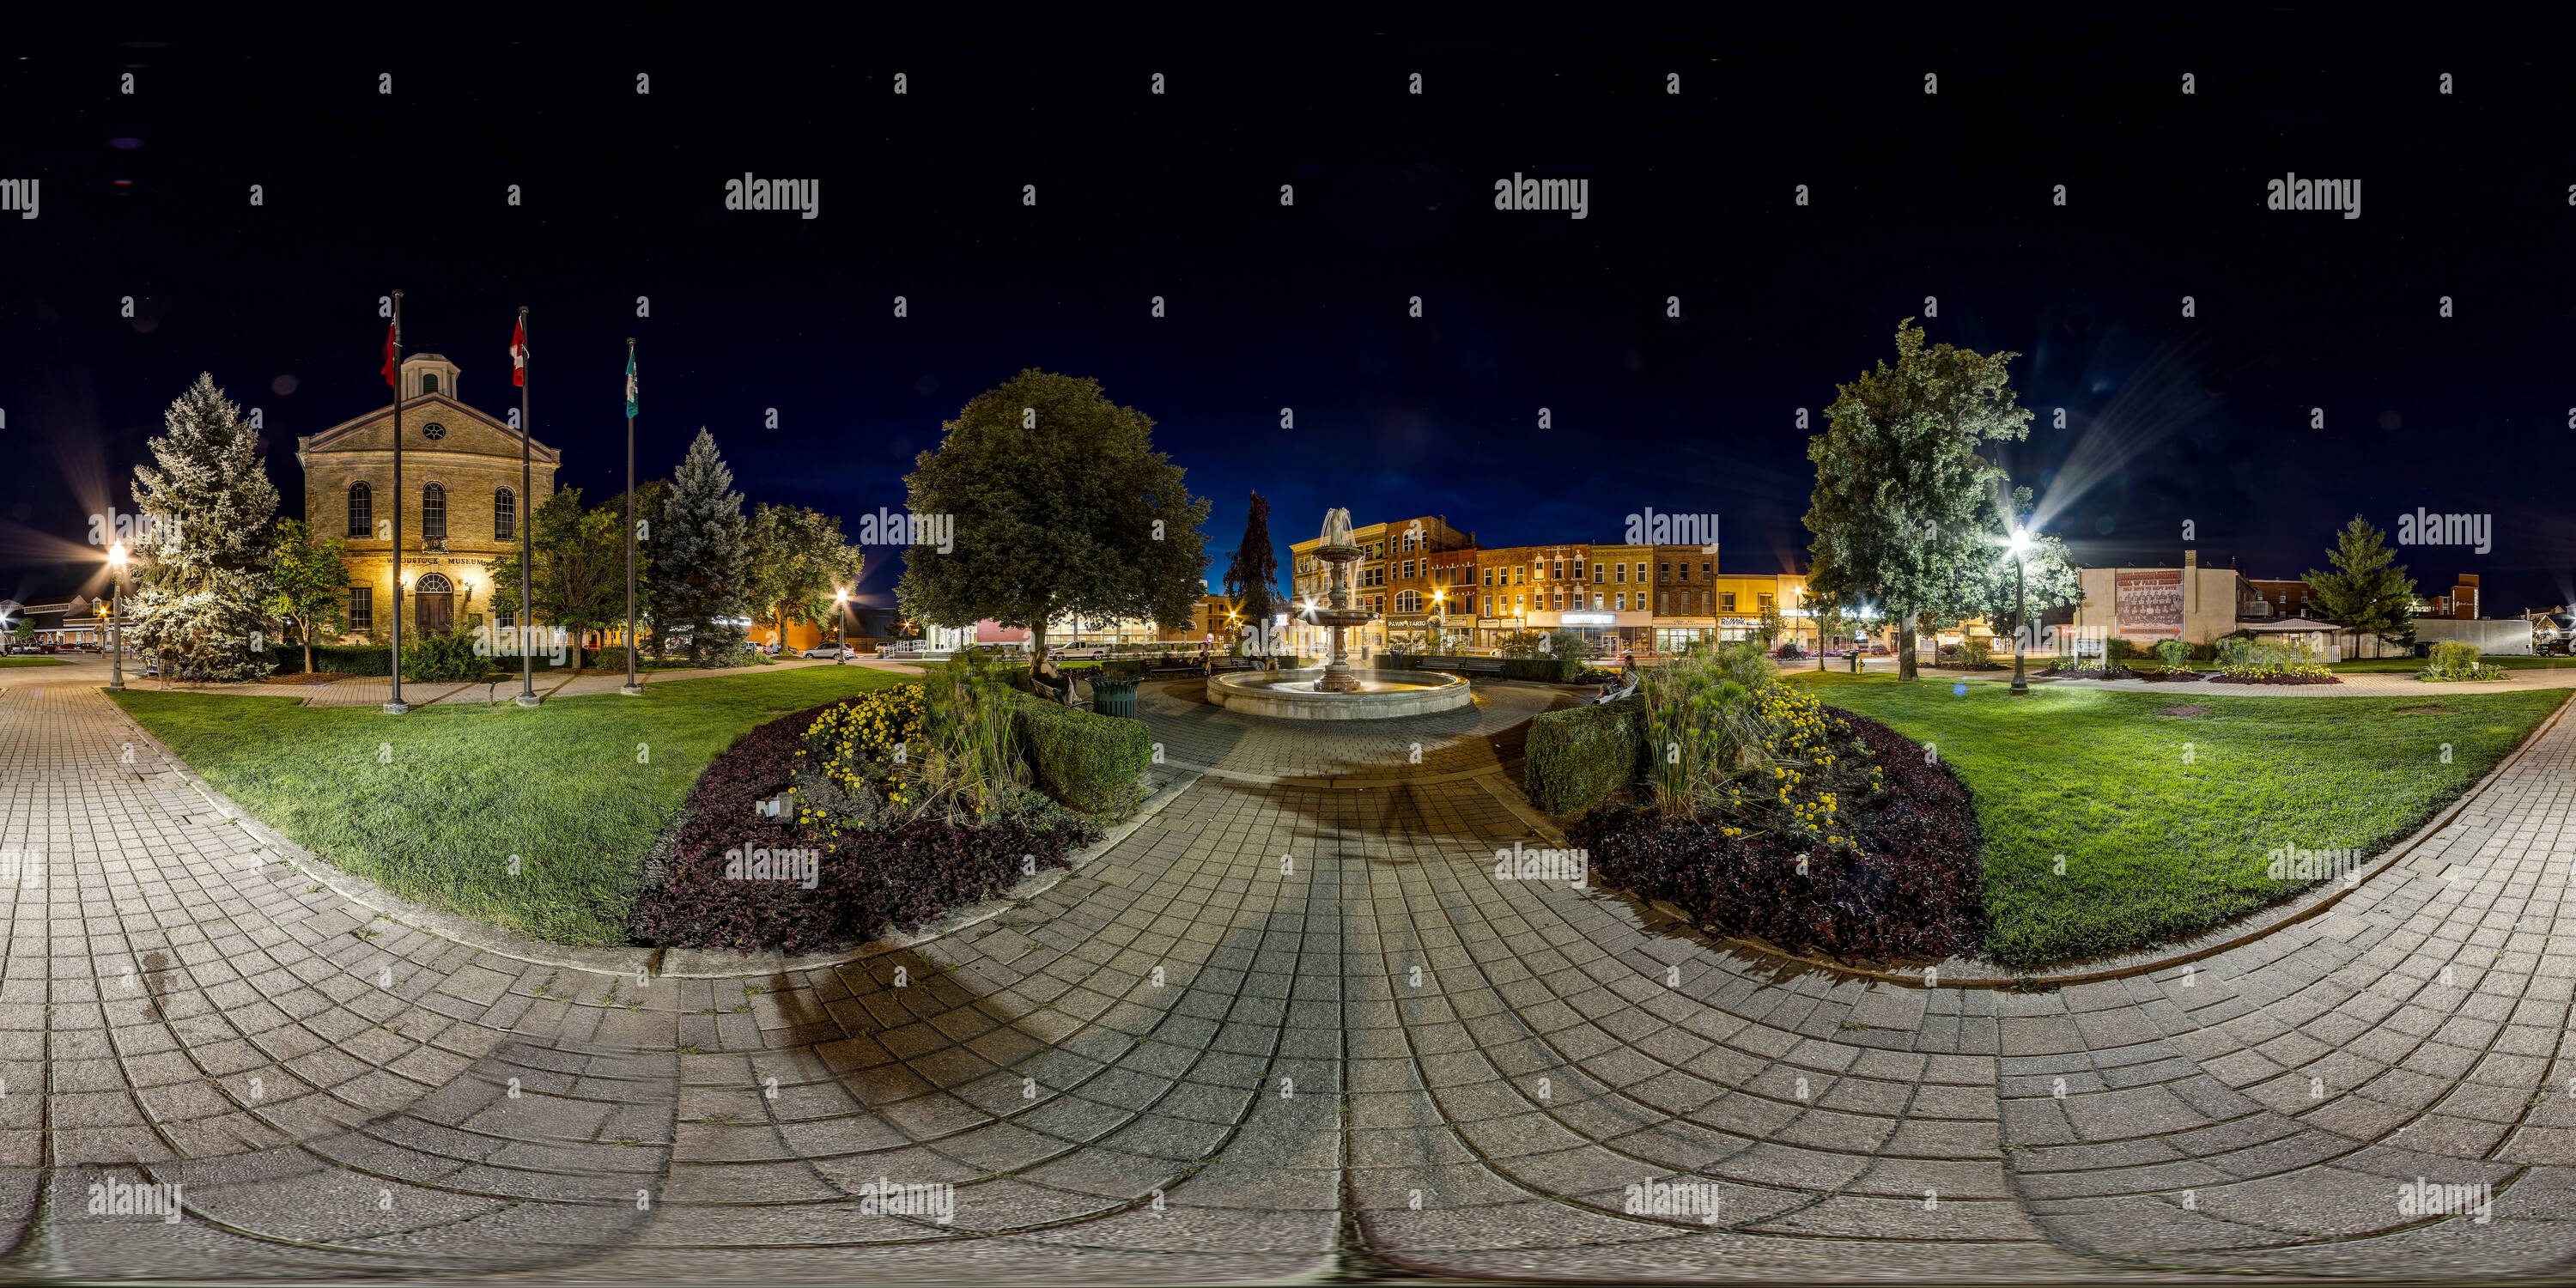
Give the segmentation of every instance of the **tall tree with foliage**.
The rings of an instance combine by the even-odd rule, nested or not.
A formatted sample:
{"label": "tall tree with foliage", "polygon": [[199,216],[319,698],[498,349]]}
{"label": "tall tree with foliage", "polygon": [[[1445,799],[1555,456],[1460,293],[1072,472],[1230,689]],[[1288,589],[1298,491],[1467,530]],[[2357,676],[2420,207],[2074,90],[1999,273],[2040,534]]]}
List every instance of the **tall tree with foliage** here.
{"label": "tall tree with foliage", "polygon": [[2034,507],[2030,489],[2014,488],[2007,498],[1998,487],[1979,520],[1992,535],[1986,559],[1968,565],[1973,582],[1968,614],[1984,616],[1999,637],[2022,636],[2026,644],[2037,642],[2028,625],[2042,620],[2048,611],[2081,600],[2080,567],[2061,538],[2051,534],[2032,533],[2017,566],[2008,544],[2011,531],[2028,526]]}
{"label": "tall tree with foliage", "polygon": [[274,589],[266,606],[270,614],[292,624],[304,651],[304,668],[307,673],[314,671],[313,644],[317,629],[336,635],[344,630],[349,582],[342,539],[316,537],[300,519],[280,518],[277,523],[270,570]]}
{"label": "tall tree with foliage", "polygon": [[920,454],[908,481],[910,513],[933,518],[954,537],[948,552],[926,543],[910,546],[897,593],[906,615],[925,623],[956,628],[984,619],[1032,630],[1032,656],[1044,657],[1049,620],[1151,619],[1166,630],[1183,629],[1204,587],[1206,502],[1185,490],[1184,471],[1152,448],[1150,417],[1107,400],[1096,381],[1029,369],[971,400],[947,426],[939,448]]}
{"label": "tall tree with foliage", "polygon": [[1266,640],[1281,603],[1277,590],[1275,549],[1268,529],[1269,503],[1257,491],[1250,494],[1248,519],[1242,540],[1230,560],[1223,589],[1242,622],[1257,624]]}
{"label": "tall tree with foliage", "polygon": [[748,526],[751,599],[757,614],[774,625],[783,650],[789,622],[822,624],[834,607],[833,591],[857,581],[862,565],[862,551],[844,541],[840,519],[805,507],[758,503]]}
{"label": "tall tree with foliage", "polygon": [[132,605],[118,604],[138,651],[158,656],[177,669],[219,681],[253,680],[269,674],[271,663],[251,646],[265,631],[265,608],[272,592],[270,547],[279,495],[265,472],[257,436],[207,374],[202,374],[165,412],[165,434],[148,440],[155,464],[138,467],[132,491],[142,533],[132,553],[140,565]]}
{"label": "tall tree with foliage", "polygon": [[2395,552],[2384,544],[2384,533],[2357,514],[2339,534],[2336,547],[2327,554],[2336,571],[2309,570],[2304,576],[2312,612],[2349,630],[2373,632],[2385,643],[2410,646],[2416,633],[2411,612],[2418,593],[2404,565],[2393,565]]}
{"label": "tall tree with foliage", "polygon": [[[536,570],[531,586],[532,610],[537,621],[565,629],[578,647],[588,633],[623,624],[625,609],[625,552],[622,507],[585,508],[578,487],[554,491],[529,517]],[[514,605],[520,600],[520,555],[514,550],[493,566],[493,601]],[[639,577],[638,604],[644,604],[646,590]]]}
{"label": "tall tree with foliage", "polygon": [[[666,614],[657,597],[646,594],[646,587],[658,587],[658,562],[655,535],[666,531],[667,504],[674,486],[669,479],[647,479],[636,487],[632,510],[638,528],[635,544],[635,573],[638,585],[637,622],[639,641],[658,658],[665,655],[663,618]],[[604,507],[624,519],[628,498],[621,492]],[[496,602],[501,609],[515,608],[514,604]]]}
{"label": "tall tree with foliage", "polygon": [[2016,352],[1982,355],[1944,343],[1926,348],[1924,332],[1908,318],[1896,330],[1897,359],[1838,387],[1827,430],[1809,441],[1817,478],[1805,522],[1811,534],[1813,593],[1850,602],[1866,600],[1881,606],[1898,627],[1900,680],[1916,680],[1915,638],[1920,620],[1975,611],[1977,581],[1962,571],[1992,557],[1991,531],[1976,520],[2002,475],[1978,450],[1985,442],[2026,439],[2031,413],[2017,406],[2006,368]]}
{"label": "tall tree with foliage", "polygon": [[733,620],[749,615],[747,525],[740,493],[733,491],[733,475],[719,454],[712,436],[703,427],[676,472],[661,523],[654,530],[657,563],[656,632],[686,633],[691,662],[733,658],[740,653],[744,632]]}

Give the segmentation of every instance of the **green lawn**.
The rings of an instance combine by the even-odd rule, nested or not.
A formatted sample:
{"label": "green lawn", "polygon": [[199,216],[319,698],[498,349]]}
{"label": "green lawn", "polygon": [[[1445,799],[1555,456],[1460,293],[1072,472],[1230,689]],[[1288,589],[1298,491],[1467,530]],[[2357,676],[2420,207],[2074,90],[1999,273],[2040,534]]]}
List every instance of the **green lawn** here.
{"label": "green lawn", "polygon": [[0,668],[12,668],[58,666],[70,665],[68,661],[56,657],[36,655],[0,657]]}
{"label": "green lawn", "polygon": [[[629,942],[623,923],[637,895],[640,861],[710,760],[744,732],[779,715],[910,678],[860,667],[818,667],[663,682],[638,699],[606,694],[551,699],[539,707],[441,704],[389,718],[373,707],[305,708],[295,699],[131,690],[110,696],[222,792],[309,850],[406,898],[492,921],[565,946],[612,946]],[[523,860],[518,876],[507,871],[513,854]]]}
{"label": "green lawn", "polygon": [[[2329,664],[2328,669],[2338,673],[2418,673],[2427,665],[2426,660],[2417,658],[2377,658],[2352,660]],[[2576,658],[2497,655],[2482,655],[2479,660],[2483,664],[2518,670],[2576,668]]]}
{"label": "green lawn", "polygon": [[[1983,834],[1989,956],[2008,965],[2031,966],[2144,947],[2207,929],[2315,882],[2273,881],[2264,874],[2268,850],[2290,846],[2319,850],[2357,847],[2368,857],[2401,839],[2472,784],[2568,695],[2563,689],[2490,694],[2451,684],[2428,698],[2189,697],[2045,685],[2016,700],[2002,683],[1970,682],[1966,696],[1955,696],[1946,680],[1900,685],[1892,676],[1789,672],[1788,678],[1820,688],[1823,701],[1876,719],[1933,748],[1973,789]],[[2206,716],[2164,717],[2158,709],[2185,703],[2209,708]],[[2398,708],[2434,702],[2457,714],[2398,714]]]}

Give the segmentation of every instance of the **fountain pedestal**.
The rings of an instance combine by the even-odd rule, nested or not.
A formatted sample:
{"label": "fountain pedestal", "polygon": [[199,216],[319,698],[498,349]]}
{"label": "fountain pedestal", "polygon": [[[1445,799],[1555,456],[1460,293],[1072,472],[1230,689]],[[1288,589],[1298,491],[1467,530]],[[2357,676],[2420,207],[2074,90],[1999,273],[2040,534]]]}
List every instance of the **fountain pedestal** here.
{"label": "fountain pedestal", "polygon": [[1330,584],[1326,605],[1309,611],[1313,620],[1330,628],[1330,651],[1324,671],[1314,684],[1318,692],[1356,693],[1361,687],[1350,666],[1343,633],[1347,627],[1362,625],[1376,616],[1367,609],[1353,607],[1348,582],[1348,565],[1366,555],[1362,548],[1345,544],[1327,544],[1316,549],[1314,557],[1330,566]]}

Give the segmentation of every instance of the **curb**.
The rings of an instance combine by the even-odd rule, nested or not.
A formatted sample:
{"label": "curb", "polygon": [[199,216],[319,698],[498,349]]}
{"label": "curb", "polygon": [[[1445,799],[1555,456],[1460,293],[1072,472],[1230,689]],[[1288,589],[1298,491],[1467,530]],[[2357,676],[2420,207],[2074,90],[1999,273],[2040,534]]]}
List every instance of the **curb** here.
{"label": "curb", "polygon": [[955,910],[918,934],[889,936],[838,952],[797,956],[641,947],[582,949],[550,944],[463,915],[440,910],[397,896],[374,882],[345,871],[280,834],[213,787],[170,748],[111,702],[115,714],[141,743],[157,751],[174,775],[219,814],[237,825],[277,861],[303,874],[345,900],[396,922],[480,951],[533,965],[610,975],[641,975],[679,979],[733,979],[830,968],[916,948],[992,920],[1024,900],[1036,897],[1106,854],[1199,781],[1197,773],[1182,773],[1152,794],[1131,817],[1106,829],[1101,840],[1068,857],[1067,864],[1022,880],[1003,896]]}
{"label": "curb", "polygon": [[[1860,979],[1919,989],[1948,988],[2008,991],[2043,990],[2143,976],[2216,956],[2257,942],[2287,928],[2321,916],[2371,880],[2393,868],[2485,796],[2494,783],[2576,708],[2576,701],[2563,700],[2549,718],[2538,723],[2487,774],[2410,835],[2391,847],[2352,883],[2326,886],[2242,916],[2237,924],[2260,919],[2260,924],[2228,934],[2222,927],[2205,933],[2223,938],[2144,959],[2096,969],[2054,974],[1949,974],[1953,963],[1969,973],[1992,969],[1989,963],[1956,959],[1942,963],[1938,984],[1927,983],[1920,972],[1901,974],[1788,951],[1762,941],[1693,930],[1700,938],[1745,955]],[[1673,919],[1691,927],[1686,916]]]}

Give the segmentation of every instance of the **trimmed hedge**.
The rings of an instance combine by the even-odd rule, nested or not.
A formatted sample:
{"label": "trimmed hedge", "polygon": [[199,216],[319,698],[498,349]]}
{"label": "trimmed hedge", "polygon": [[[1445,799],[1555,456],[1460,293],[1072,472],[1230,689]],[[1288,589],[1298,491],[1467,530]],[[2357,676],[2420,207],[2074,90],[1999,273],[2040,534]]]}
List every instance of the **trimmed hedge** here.
{"label": "trimmed hedge", "polygon": [[1644,774],[1646,707],[1642,694],[1631,694],[1607,704],[1594,704],[1540,715],[1531,721],[1525,748],[1524,787],[1531,802],[1544,812],[1562,817],[1578,816],[1632,788]]}
{"label": "trimmed hedge", "polygon": [[[313,649],[315,668],[319,672],[378,676],[391,675],[391,652],[387,645],[316,645]],[[274,674],[304,674],[304,650],[300,644],[272,644],[267,651],[275,663]]]}
{"label": "trimmed hedge", "polygon": [[1620,806],[1594,811],[1568,830],[1570,842],[1585,852],[1597,882],[1674,903],[1705,928],[1760,939],[1790,951],[1891,960],[1928,960],[1973,951],[1982,940],[1981,835],[1969,791],[1945,765],[1927,765],[1921,747],[1874,720],[1836,709],[1883,769],[1885,787],[1852,819],[1862,854],[1839,852],[1820,845],[1803,853],[1771,837],[1728,837],[1717,823],[1660,817],[1644,806]]}
{"label": "trimmed hedge", "polygon": [[1040,789],[1061,802],[1085,813],[1103,813],[1117,806],[1123,794],[1152,762],[1152,738],[1144,722],[1080,711],[1045,699],[1025,694],[1015,699],[1015,735]]}

